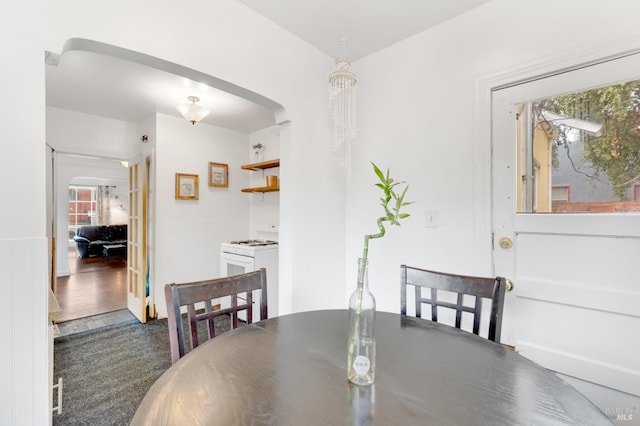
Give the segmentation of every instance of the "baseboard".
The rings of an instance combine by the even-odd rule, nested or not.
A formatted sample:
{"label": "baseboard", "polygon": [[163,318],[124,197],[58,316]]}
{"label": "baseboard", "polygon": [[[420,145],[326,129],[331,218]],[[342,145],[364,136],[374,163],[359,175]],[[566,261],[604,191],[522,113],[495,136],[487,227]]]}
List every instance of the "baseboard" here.
{"label": "baseboard", "polygon": [[517,344],[519,353],[549,369],[559,373],[636,396],[640,396],[640,371],[635,370],[621,365],[617,365],[586,357],[573,353],[566,352],[524,341],[518,341]]}

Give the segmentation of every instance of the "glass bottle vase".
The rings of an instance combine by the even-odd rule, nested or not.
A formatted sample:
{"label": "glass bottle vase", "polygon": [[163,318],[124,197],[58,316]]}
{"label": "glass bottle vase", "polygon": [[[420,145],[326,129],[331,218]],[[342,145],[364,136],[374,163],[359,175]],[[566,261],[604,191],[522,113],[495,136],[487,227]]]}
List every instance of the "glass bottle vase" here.
{"label": "glass bottle vase", "polygon": [[357,385],[369,385],[373,383],[375,378],[375,369],[376,347],[374,328],[375,322],[375,299],[368,287],[367,260],[359,259],[358,264],[358,279],[357,288],[349,298],[349,323],[347,372],[348,380]]}

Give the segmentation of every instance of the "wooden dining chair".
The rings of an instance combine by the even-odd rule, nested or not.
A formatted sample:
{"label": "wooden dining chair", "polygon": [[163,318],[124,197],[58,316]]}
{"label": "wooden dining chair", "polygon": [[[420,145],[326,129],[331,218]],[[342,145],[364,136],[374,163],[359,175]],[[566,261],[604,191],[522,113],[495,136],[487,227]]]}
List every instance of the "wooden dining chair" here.
{"label": "wooden dining chair", "polygon": [[[215,336],[214,319],[224,315],[230,315],[231,329],[238,328],[238,312],[246,311],[246,323],[253,323],[253,313],[254,291],[259,290],[259,308],[260,320],[268,319],[266,269],[262,268],[257,271],[226,277],[196,282],[166,284],[164,289],[167,308],[171,356],[173,364],[185,355],[185,337],[184,328],[188,328],[190,332],[191,351],[199,345],[198,324],[206,321],[209,340]],[[230,297],[230,307],[213,310],[212,300]],[[181,310],[186,305],[186,319],[187,327],[183,327],[183,318]]]}
{"label": "wooden dining chair", "polygon": [[[401,315],[407,316],[407,293],[412,285],[414,289],[415,309],[415,317],[422,317],[422,304],[431,304],[431,320],[438,323],[438,307],[455,310],[455,327],[460,329],[464,312],[472,315],[473,320],[472,333],[479,335],[482,316],[483,299],[488,299],[491,304],[489,315],[488,339],[495,342],[500,343],[503,309],[507,280],[500,277],[491,278],[457,275],[433,271],[401,265]],[[441,291],[456,293],[456,304],[443,300]],[[465,295],[474,296],[472,303],[465,303]],[[423,288],[427,289],[428,298],[423,295]]]}

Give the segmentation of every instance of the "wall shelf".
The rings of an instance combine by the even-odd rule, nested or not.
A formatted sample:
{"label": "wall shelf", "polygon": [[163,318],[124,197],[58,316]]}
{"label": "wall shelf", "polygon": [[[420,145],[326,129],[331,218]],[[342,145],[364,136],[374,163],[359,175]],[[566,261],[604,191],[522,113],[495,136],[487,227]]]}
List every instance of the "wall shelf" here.
{"label": "wall shelf", "polygon": [[275,192],[279,191],[279,186],[275,186],[273,187],[264,187],[246,188],[241,190],[241,192],[250,193],[260,193],[271,192]]}
{"label": "wall shelf", "polygon": [[279,167],[280,163],[279,164],[279,159],[273,159],[275,160],[270,160],[257,163],[253,163],[244,165],[241,166],[241,169],[246,170],[255,170],[253,171],[263,170],[276,167]]}
{"label": "wall shelf", "polygon": [[[274,159],[261,162],[242,165],[240,169],[254,171],[258,171],[278,167],[280,166],[279,159]],[[247,188],[241,189],[241,192],[248,193],[258,193],[275,192],[279,191],[279,185],[277,186],[271,186],[259,187]]]}

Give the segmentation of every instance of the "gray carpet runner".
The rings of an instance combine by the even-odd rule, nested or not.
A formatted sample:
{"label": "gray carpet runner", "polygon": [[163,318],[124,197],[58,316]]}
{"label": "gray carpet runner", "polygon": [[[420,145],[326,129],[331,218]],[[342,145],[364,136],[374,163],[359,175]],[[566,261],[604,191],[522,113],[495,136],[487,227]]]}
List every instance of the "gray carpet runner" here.
{"label": "gray carpet runner", "polygon": [[[62,413],[53,415],[53,425],[128,425],[136,410],[149,388],[171,364],[169,346],[167,320],[163,319],[141,324],[136,320],[57,338],[54,342],[54,382],[63,377],[63,400]],[[216,318],[216,335],[230,329],[228,317]]]}

